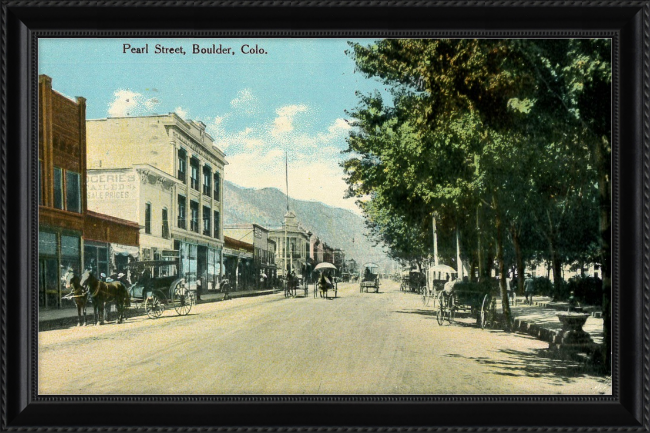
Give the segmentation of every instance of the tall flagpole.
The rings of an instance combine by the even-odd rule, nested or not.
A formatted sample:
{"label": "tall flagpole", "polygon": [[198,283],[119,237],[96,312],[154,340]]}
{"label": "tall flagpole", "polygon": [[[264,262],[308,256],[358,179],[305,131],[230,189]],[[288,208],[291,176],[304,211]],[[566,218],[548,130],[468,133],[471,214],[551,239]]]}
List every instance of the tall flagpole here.
{"label": "tall flagpole", "polygon": [[[287,251],[288,247],[287,238],[287,222],[285,214],[284,223],[285,234],[284,239],[284,252],[283,256],[284,260],[284,268],[283,273],[285,276],[285,286],[288,282],[287,261]],[[288,157],[286,149],[285,151],[285,175],[286,187],[287,209],[287,214],[289,211],[289,207],[288,184]]]}

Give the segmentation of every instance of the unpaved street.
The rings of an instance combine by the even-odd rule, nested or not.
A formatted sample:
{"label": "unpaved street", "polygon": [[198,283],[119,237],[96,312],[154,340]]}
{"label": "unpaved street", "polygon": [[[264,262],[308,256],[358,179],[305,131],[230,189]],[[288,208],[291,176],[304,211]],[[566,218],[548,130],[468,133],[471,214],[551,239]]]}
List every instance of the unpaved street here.
{"label": "unpaved street", "polygon": [[599,394],[612,392],[605,378],[586,373],[575,363],[550,358],[544,354],[548,344],[530,337],[477,328],[469,318],[450,326],[438,326],[432,307],[423,307],[418,296],[399,291],[397,283],[384,281],[379,293],[360,293],[357,284],[339,284],[339,297],[331,300],[298,297],[286,299],[280,294],[196,305],[188,316],[180,317],[170,308],[157,321],[141,316],[130,318],[126,323],[39,332],[39,394]]}

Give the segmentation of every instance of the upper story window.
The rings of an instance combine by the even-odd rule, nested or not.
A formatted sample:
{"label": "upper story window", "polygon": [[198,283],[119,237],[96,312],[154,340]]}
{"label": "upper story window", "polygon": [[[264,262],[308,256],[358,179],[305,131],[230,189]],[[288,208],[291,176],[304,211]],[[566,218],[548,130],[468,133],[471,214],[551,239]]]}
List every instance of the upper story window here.
{"label": "upper story window", "polygon": [[59,209],[64,209],[63,200],[63,186],[62,169],[54,166],[54,177],[53,181],[54,187],[54,208]]}
{"label": "upper story window", "polygon": [[196,190],[199,190],[199,162],[197,159],[193,158],[190,161],[190,167],[191,187]]}
{"label": "upper story window", "polygon": [[66,171],[66,183],[65,187],[66,191],[66,210],[73,212],[81,213],[81,193],[80,174],[75,172],[70,171]]}
{"label": "upper story window", "polygon": [[147,234],[151,234],[151,203],[146,203],[145,206],[145,233]]}
{"label": "upper story window", "polygon": [[209,207],[205,206],[203,206],[203,215],[202,213],[203,221],[203,235],[210,236],[211,234],[210,224],[211,218],[211,212]]}
{"label": "upper story window", "polygon": [[163,207],[162,212],[162,237],[166,239],[168,239],[170,235],[169,231],[168,214],[168,209]]}
{"label": "upper story window", "polygon": [[191,230],[198,233],[199,231],[199,206],[198,202],[192,201],[190,202],[191,212]]}
{"label": "upper story window", "polygon": [[178,197],[178,227],[184,229],[186,228],[186,198],[180,195]]}
{"label": "upper story window", "polygon": [[209,196],[211,195],[211,168],[208,166],[204,166],[203,169],[203,194]]}
{"label": "upper story window", "polygon": [[186,151],[183,149],[178,149],[178,165],[177,178],[183,182],[184,183],[186,183],[187,171],[186,162],[187,154],[186,156]]}
{"label": "upper story window", "polygon": [[215,172],[214,177],[214,194],[213,198],[216,200],[220,200],[220,174],[219,172]]}

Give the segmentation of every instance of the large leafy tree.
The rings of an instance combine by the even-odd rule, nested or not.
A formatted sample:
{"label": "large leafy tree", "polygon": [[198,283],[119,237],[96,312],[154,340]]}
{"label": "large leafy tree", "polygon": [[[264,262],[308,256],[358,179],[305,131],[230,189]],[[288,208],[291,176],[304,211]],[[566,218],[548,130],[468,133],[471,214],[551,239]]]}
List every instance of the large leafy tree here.
{"label": "large leafy tree", "polygon": [[[589,215],[586,197],[593,197],[589,189],[597,184],[600,192],[600,236],[605,294],[609,293],[608,244],[606,240],[609,226],[609,125],[608,94],[611,72],[608,41],[536,40],[385,40],[369,46],[352,44],[352,52],[359,71],[383,81],[392,93],[392,105],[384,103],[380,95],[362,95],[359,107],[351,113],[357,128],[349,138],[350,157],[344,164],[351,196],[364,197],[370,195],[374,212],[384,209],[412,228],[422,226],[425,219],[434,212],[445,222],[452,222],[469,235],[462,238],[484,246],[494,241],[502,284],[501,288],[505,315],[509,316],[505,286],[504,244],[508,238],[513,241],[519,275],[523,277],[524,254],[533,250],[521,245],[521,239],[546,239],[549,257],[554,264],[556,283],[560,284],[559,265],[571,256],[566,239],[581,239],[579,250],[589,242],[587,224],[576,224],[575,214]],[[479,269],[492,254],[477,247]]]}

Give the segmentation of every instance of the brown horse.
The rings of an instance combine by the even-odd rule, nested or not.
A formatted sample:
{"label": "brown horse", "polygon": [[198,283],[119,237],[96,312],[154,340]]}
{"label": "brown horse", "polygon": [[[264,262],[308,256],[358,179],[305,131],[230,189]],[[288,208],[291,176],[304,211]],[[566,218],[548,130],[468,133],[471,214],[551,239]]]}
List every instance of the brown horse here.
{"label": "brown horse", "polygon": [[88,292],[80,283],[80,278],[74,275],[74,270],[69,267],[63,277],[65,284],[65,288],[70,290],[70,293],[65,297],[73,300],[76,304],[78,315],[78,326],[82,326],[82,313],[83,315],[83,326],[87,325],[86,316],[86,308],[88,300]]}
{"label": "brown horse", "polygon": [[126,307],[130,306],[130,297],[127,289],[121,281],[116,281],[108,283],[99,280],[91,273],[93,271],[86,269],[81,277],[80,284],[88,288],[93,304],[95,323],[96,325],[98,317],[100,326],[104,323],[105,309],[105,304],[114,301],[117,307],[117,323],[121,323],[125,318],[125,311]]}

